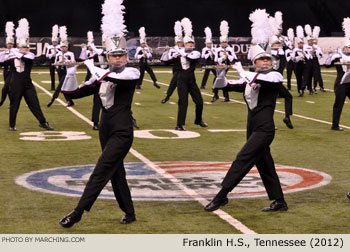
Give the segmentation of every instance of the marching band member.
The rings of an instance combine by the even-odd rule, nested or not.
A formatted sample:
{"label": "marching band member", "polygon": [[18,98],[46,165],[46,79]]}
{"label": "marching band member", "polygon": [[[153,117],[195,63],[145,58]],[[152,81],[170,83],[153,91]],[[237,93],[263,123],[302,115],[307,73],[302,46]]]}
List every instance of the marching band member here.
{"label": "marching band member", "polygon": [[49,64],[50,75],[51,81],[51,86],[50,90],[54,91],[55,89],[55,71],[58,69],[54,66],[51,65],[56,62],[55,61],[57,53],[62,49],[60,49],[60,45],[58,43],[59,40],[58,35],[59,29],[58,25],[54,25],[52,28],[52,45],[48,45],[50,46],[47,48],[46,58],[48,58],[50,63]]}
{"label": "marching band member", "polygon": [[296,63],[295,68],[295,73],[297,82],[297,86],[299,94],[299,97],[302,97],[304,95],[304,91],[305,87],[303,85],[304,72],[305,64],[305,54],[303,49],[304,47],[304,32],[302,26],[298,25],[296,29],[296,31],[297,39],[296,37],[297,47],[293,49],[292,58],[295,62]]}
{"label": "marching band member", "polygon": [[14,26],[13,22],[10,21],[6,23],[5,28],[6,36],[7,34],[6,41],[6,46],[7,50],[0,52],[0,66],[3,65],[3,73],[4,85],[2,89],[1,94],[0,106],[2,106],[5,101],[9,91],[9,87],[7,78],[9,75],[10,69],[10,65],[8,60],[10,53],[11,50],[14,46]]}
{"label": "marching band member", "polygon": [[128,224],[135,221],[136,217],[132,200],[126,177],[124,165],[124,158],[128,153],[133,141],[133,129],[131,111],[131,106],[134,93],[140,74],[138,70],[134,68],[125,67],[127,58],[126,40],[123,33],[127,30],[124,24],[123,11],[124,7],[121,0],[106,0],[102,7],[102,11],[104,15],[102,21],[102,27],[103,33],[107,36],[106,41],[106,45],[107,59],[110,64],[109,69],[104,69],[94,66],[92,60],[86,60],[85,63],[96,81],[91,85],[82,87],[75,93],[69,94],[75,98],[80,98],[98,92],[102,106],[101,126],[99,130],[102,153],[87,183],[84,191],[75,209],[69,214],[60,220],[59,224],[63,227],[68,228],[81,220],[84,211],[89,211],[107,182],[111,181],[115,196],[122,211],[125,212],[125,216],[120,220],[120,224]]}
{"label": "marching band member", "polygon": [[[60,33],[60,41],[61,39],[60,45],[61,51],[59,51],[56,55],[55,64],[70,64],[75,62],[75,57],[73,53],[69,51],[68,50],[68,43],[67,30],[65,26],[61,26],[59,29]],[[67,67],[63,65],[61,66],[56,66],[57,70],[58,70],[59,80],[59,84],[56,89],[50,101],[47,105],[47,107],[49,107],[53,104],[54,100],[58,98],[60,92],[66,76],[67,74]],[[65,94],[64,95],[65,97],[68,102],[68,103],[67,107],[74,106],[74,102]],[[71,66],[71,68],[69,72],[69,77],[73,77],[73,74],[75,77],[75,71],[73,70],[76,70],[75,66]]]}
{"label": "marching band member", "polygon": [[277,33],[275,34],[278,38],[279,39],[281,48],[278,51],[279,59],[280,59],[278,71],[283,74],[286,64],[285,50],[287,50],[290,46],[291,44],[288,37],[282,35],[283,30],[282,23],[283,25],[282,12],[278,11],[276,11],[274,17],[275,24],[277,27]]}
{"label": "marching band member", "polygon": [[[234,62],[237,58],[236,54],[234,52],[233,48],[228,45],[228,37],[229,27],[227,21],[223,20],[220,25],[220,34],[221,32],[220,41],[220,47],[216,49],[215,54],[215,62],[218,64],[222,64],[229,65]],[[211,101],[212,102],[214,102],[219,99],[218,93],[218,89],[213,89],[214,95]],[[228,92],[224,91],[223,90],[223,94],[225,98],[224,101],[227,102],[229,101],[229,96]]]}
{"label": "marching band member", "polygon": [[[87,39],[88,43],[82,47],[82,50],[80,55],[79,58],[81,60],[93,59],[95,61],[99,61],[99,63],[107,62],[106,61],[103,49],[97,49],[94,43],[93,31],[88,31],[87,34]],[[93,130],[98,130],[99,128],[99,120],[101,108],[99,101],[98,94],[94,94],[93,99],[92,114]],[[88,68],[87,70],[87,74],[85,78],[85,81],[87,81],[91,78],[91,74]],[[105,69],[108,67],[106,66],[100,66],[100,67]],[[103,42],[103,37],[102,40]]]}
{"label": "marching band member", "polygon": [[336,66],[337,74],[334,85],[335,101],[333,107],[333,114],[332,125],[331,129],[337,131],[341,131],[344,129],[339,126],[340,118],[346,97],[350,97],[350,18],[348,17],[343,20],[342,26],[345,33],[345,40],[344,45],[342,49],[338,49],[338,52],[329,54],[325,62],[326,67]]}
{"label": "marching band member", "polygon": [[303,50],[305,54],[305,65],[303,75],[303,88],[307,87],[309,91],[309,95],[310,95],[314,94],[312,86],[312,79],[314,71],[315,66],[314,63],[314,58],[317,59],[317,57],[315,53],[315,49],[313,46],[313,42],[314,40],[312,36],[312,31],[311,26],[307,24],[306,26],[305,24],[305,32],[307,35],[306,39],[308,44],[304,45]]}
{"label": "marching band member", "polygon": [[[82,44],[81,52],[79,58],[79,60],[83,61],[87,59],[96,59],[99,54],[97,50],[96,52],[96,48],[94,45],[95,50],[91,48],[94,43],[93,31],[88,31],[87,34],[87,39],[88,43],[86,44]],[[87,74],[85,78],[85,81],[89,80],[91,78],[91,74],[87,68]]]}
{"label": "marching band member", "polygon": [[200,57],[200,52],[194,50],[194,46],[195,42],[192,33],[192,25],[191,21],[187,18],[183,18],[181,21],[185,34],[184,39],[184,48],[178,49],[177,53],[181,56],[177,58],[177,62],[179,69],[177,80],[177,86],[179,99],[178,104],[178,108],[177,125],[175,129],[181,131],[185,131],[184,125],[185,125],[188,103],[188,94],[190,94],[193,100],[196,105],[195,114],[196,114],[194,123],[202,127],[207,127],[207,124],[202,120],[203,104],[203,100],[199,89],[196,82],[194,71],[195,71],[196,63]]}
{"label": "marching band member", "polygon": [[219,73],[215,82],[224,81],[227,85],[226,90],[244,92],[244,98],[248,106],[247,141],[232,164],[222,183],[222,188],[214,198],[203,210],[214,211],[228,203],[227,195],[233,190],[252,168],[255,164],[256,165],[270,200],[274,200],[270,206],[262,209],[263,212],[286,211],[288,207],[285,201],[281,186],[270,151],[270,145],[274,139],[275,127],[273,118],[279,86],[283,81],[283,77],[278,71],[272,71],[272,57],[268,43],[270,32],[270,28],[268,24],[268,14],[263,10],[258,9],[251,14],[249,18],[252,22],[252,39],[251,58],[255,68],[255,72],[245,71],[240,62],[237,62],[231,67],[237,70],[241,78],[239,81],[227,81],[224,72]]}
{"label": "marching band member", "polygon": [[285,50],[285,54],[287,63],[287,86],[288,90],[291,90],[291,81],[292,73],[295,72],[295,62],[292,56],[293,56],[294,42],[294,30],[291,28],[289,28],[287,32],[287,35],[290,42],[291,40],[290,47]]}
{"label": "marching band member", "polygon": [[166,97],[162,100],[161,101],[162,104],[166,103],[170,98],[177,86],[177,83],[178,73],[180,70],[180,68],[177,63],[177,58],[181,56],[179,55],[178,51],[184,46],[183,41],[182,26],[180,21],[176,21],[174,27],[175,39],[174,37],[175,43],[175,44],[174,48],[170,48],[169,50],[164,52],[162,56],[161,61],[165,63],[166,64],[172,64],[172,71],[173,75],[166,93]]}
{"label": "marching band member", "polygon": [[140,73],[140,77],[139,82],[136,88],[137,89],[141,89],[142,82],[144,77],[144,75],[145,69],[151,78],[154,83],[153,85],[157,88],[159,89],[161,87],[157,84],[157,80],[156,77],[153,72],[152,68],[149,66],[148,61],[152,56],[151,51],[151,49],[147,46],[146,41],[146,36],[145,29],[146,28],[142,27],[139,29],[140,41],[140,46],[136,48],[135,58],[139,60]]}
{"label": "marching band member", "polygon": [[34,58],[34,54],[29,51],[29,25],[27,20],[24,18],[19,21],[19,25],[16,30],[17,44],[19,49],[12,48],[9,55],[8,60],[11,61],[10,66],[10,72],[8,78],[10,105],[9,127],[9,131],[16,131],[16,119],[18,110],[23,96],[30,110],[40,123],[39,126],[47,130],[53,130],[53,129],[46,120],[41,109],[36,91],[34,87],[30,76]]}
{"label": "marching band member", "polygon": [[321,73],[321,69],[320,67],[319,60],[323,57],[323,53],[322,50],[317,44],[320,31],[320,27],[319,26],[315,26],[313,30],[313,39],[314,37],[313,43],[314,53],[316,57],[313,57],[314,65],[314,69],[313,76],[314,80],[313,91],[316,95],[317,92],[316,91],[317,83],[319,83],[320,89],[320,91],[325,92],[324,86],[323,85],[323,81]]}
{"label": "marching band member", "polygon": [[[207,46],[202,49],[202,51],[201,57],[204,59],[205,59],[205,66],[208,66],[215,65],[215,60],[214,62],[215,54],[215,49],[213,48],[212,35],[211,29],[208,27],[206,27],[204,31],[206,35],[206,39],[205,41],[206,45]],[[201,88],[201,89],[205,89],[205,87],[208,77],[211,71],[214,75],[214,77],[216,77],[216,73],[215,69],[205,69],[205,70],[202,81]]]}
{"label": "marching band member", "polygon": [[[276,18],[270,17],[269,20],[271,32],[276,35],[270,36],[269,42],[271,49],[271,53],[273,60],[273,69],[279,72],[283,77],[283,73],[285,66],[286,59],[285,55],[280,38],[277,35],[281,26],[281,21],[277,21]],[[289,129],[293,129],[293,126],[290,117],[293,113],[292,112],[292,96],[288,90],[284,87],[283,82],[279,87],[278,97],[284,98],[285,102],[285,117],[283,121]],[[276,13],[280,13],[280,18],[281,20],[282,13],[276,11]]]}

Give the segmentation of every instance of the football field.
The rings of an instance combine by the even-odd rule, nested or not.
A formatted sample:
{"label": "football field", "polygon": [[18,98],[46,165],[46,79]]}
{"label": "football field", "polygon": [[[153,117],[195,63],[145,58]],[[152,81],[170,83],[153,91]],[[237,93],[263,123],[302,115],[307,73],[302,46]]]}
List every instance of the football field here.
{"label": "football field", "polygon": [[[128,179],[134,201],[137,221],[129,225],[119,225],[119,219],[124,215],[113,197],[113,192],[109,183],[89,213],[84,214],[82,220],[70,229],[63,229],[57,222],[75,207],[89,175],[101,152],[97,131],[92,130],[91,117],[92,97],[75,100],[76,105],[68,109],[62,93],[50,108],[46,107],[51,95],[48,70],[42,68],[32,69],[32,76],[44,115],[53,128],[53,132],[43,131],[23,100],[17,116],[16,132],[8,132],[9,102],[8,98],[0,110],[0,133],[1,137],[0,180],[1,199],[0,212],[0,233],[38,234],[42,233],[123,234],[144,234],[153,233],[158,234],[211,233],[226,234],[255,233],[262,234],[349,233],[350,225],[347,219],[350,207],[350,202],[346,197],[346,192],[350,190],[350,145],[350,108],[349,99],[344,105],[341,122],[344,132],[330,131],[334,99],[333,86],[336,75],[334,68],[324,69],[322,75],[327,92],[310,95],[306,92],[304,97],[298,97],[295,76],[292,81],[293,109],[294,114],[291,118],[295,129],[288,129],[282,121],[284,117],[284,99],[278,99],[274,118],[277,129],[271,150],[289,208],[288,212],[265,213],[260,210],[270,204],[255,167],[236,189],[231,193],[229,203],[219,211],[212,213],[204,212],[203,207],[219,190],[222,179],[246,140],[247,107],[241,93],[230,93],[230,102],[217,101],[211,104],[213,75],[209,77],[206,89],[201,89],[204,102],[203,120],[210,125],[205,129],[194,124],[194,105],[190,97],[185,128],[186,132],[175,132],[177,113],[177,94],[176,90],[167,103],[161,104],[171,78],[171,68],[154,68],[161,89],[156,89],[146,73],[141,90],[136,90],[131,111],[141,129],[136,130],[132,149],[125,160]],[[85,77],[85,68],[78,69],[77,79],[80,84]],[[203,73],[198,67],[196,74],[197,84],[201,84]],[[230,70],[228,78],[237,78],[237,74]]]}

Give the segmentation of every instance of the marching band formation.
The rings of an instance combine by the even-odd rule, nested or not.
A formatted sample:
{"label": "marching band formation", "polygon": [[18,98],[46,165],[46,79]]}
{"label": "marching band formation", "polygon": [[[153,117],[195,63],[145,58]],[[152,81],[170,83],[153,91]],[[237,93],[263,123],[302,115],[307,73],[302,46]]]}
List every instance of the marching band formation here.
{"label": "marching band formation", "polygon": [[[264,10],[257,9],[250,14],[252,41],[248,54],[251,65],[247,71],[243,67],[229,43],[229,26],[227,21],[223,20],[220,25],[220,46],[214,47],[210,27],[205,28],[205,46],[201,52],[195,50],[192,22],[187,18],[175,22],[174,28],[175,36],[175,47],[167,47],[161,58],[163,63],[172,67],[172,78],[165,97],[160,103],[167,103],[176,88],[178,92],[178,112],[176,130],[185,131],[186,118],[189,94],[195,104],[195,124],[201,127],[209,127],[202,119],[203,101],[200,88],[205,90],[210,73],[214,75],[212,103],[219,99],[219,90],[222,90],[225,102],[230,101],[229,92],[241,92],[248,107],[247,141],[233,163],[222,183],[222,188],[210,203],[205,207],[205,211],[214,211],[229,202],[227,196],[244,177],[254,165],[256,165],[272,204],[261,211],[284,211],[288,209],[270,151],[270,145],[274,139],[275,131],[273,116],[277,97],[285,98],[285,117],[283,121],[289,129],[294,129],[290,118],[292,114],[291,75],[295,73],[299,97],[303,97],[306,87],[309,95],[317,94],[317,84],[320,92],[325,92],[322,79],[319,60],[324,56],[321,48],[317,45],[320,29],[317,25],[312,29],[310,25],[296,27],[296,37],[292,28],[288,29],[287,36],[282,35],[282,13],[277,11],[273,17]],[[124,159],[131,147],[133,140],[133,127],[138,127],[132,115],[131,106],[135,89],[141,89],[144,71],[148,72],[156,88],[160,88],[155,75],[149,63],[152,56],[152,49],[146,43],[145,27],[139,28],[140,46],[136,49],[135,58],[139,60],[139,70],[126,66],[128,58],[127,44],[125,39],[126,27],[124,23],[122,0],[105,0],[102,9],[103,18],[101,28],[103,35],[101,48],[95,45],[92,31],[87,32],[87,44],[77,45],[83,48],[77,61],[72,52],[68,51],[68,42],[67,27],[54,25],[52,29],[52,45],[48,48],[46,56],[50,63],[51,90],[55,92],[46,107],[51,106],[61,92],[70,106],[74,106],[73,100],[93,95],[92,120],[94,124],[93,130],[99,130],[102,153],[88,182],[82,196],[75,209],[58,223],[63,227],[70,227],[81,220],[84,211],[89,211],[107,182],[111,181],[118,205],[126,213],[119,223],[127,224],[137,220],[128,185],[125,176]],[[47,130],[53,130],[42,113],[37,95],[30,77],[34,56],[29,50],[29,25],[27,19],[21,19],[15,34],[13,22],[6,22],[6,48],[0,52],[0,63],[3,68],[4,83],[1,96],[0,107],[4,102],[8,94],[10,101],[9,131],[15,131],[17,113],[22,97],[39,122],[39,126]],[[333,108],[333,121],[332,130],[341,131],[339,124],[341,113],[346,97],[350,97],[350,18],[345,18],[343,24],[345,35],[345,44],[335,52],[328,54],[325,64],[328,67],[335,65],[337,72],[334,88],[336,98]],[[195,70],[200,57],[205,60],[204,73],[199,89],[195,76]],[[84,84],[77,84],[76,69],[81,64],[87,65],[88,70]],[[228,81],[227,74],[230,67],[240,75],[238,79]],[[287,89],[283,84],[283,74],[285,67],[287,72]],[[59,84],[55,88],[55,72],[58,73]]]}

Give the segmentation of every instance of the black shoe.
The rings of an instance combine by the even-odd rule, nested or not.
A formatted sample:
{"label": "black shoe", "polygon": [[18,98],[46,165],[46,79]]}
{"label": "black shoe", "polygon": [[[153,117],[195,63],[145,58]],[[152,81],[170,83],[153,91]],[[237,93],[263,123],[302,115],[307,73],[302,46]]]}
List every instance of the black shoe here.
{"label": "black shoe", "polygon": [[310,89],[308,94],[310,95],[313,95],[313,91],[311,90]]}
{"label": "black shoe", "polygon": [[303,97],[304,93],[304,91],[303,90],[299,90],[299,97]]}
{"label": "black shoe", "polygon": [[11,127],[11,125],[8,130],[11,131],[15,131],[18,130],[14,127]]}
{"label": "black shoe", "polygon": [[126,215],[122,217],[120,221],[120,224],[129,224],[135,221],[136,221],[136,216],[134,215]]}
{"label": "black shoe", "polygon": [[142,86],[138,85],[137,84],[136,89],[141,89],[141,87]]}
{"label": "black shoe", "polygon": [[343,131],[343,128],[341,128],[338,126],[333,126],[332,125],[331,130],[338,131]]}
{"label": "black shoe", "polygon": [[347,198],[350,199],[350,192],[347,192]]}
{"label": "black shoe", "polygon": [[99,124],[97,123],[96,122],[92,128],[92,130],[99,130]]}
{"label": "black shoe", "polygon": [[139,129],[139,127],[137,123],[136,124],[136,119],[133,118],[132,120],[133,124],[133,127],[137,129]]}
{"label": "black shoe", "polygon": [[228,203],[228,199],[226,196],[225,198],[216,200],[212,200],[209,204],[204,207],[204,210],[210,212],[214,211],[220,208],[220,206],[223,206],[227,204]]}
{"label": "black shoe", "polygon": [[175,130],[182,131],[186,131],[186,129],[181,125],[177,125],[179,126],[176,126]]}
{"label": "black shoe", "polygon": [[72,212],[60,220],[59,223],[62,227],[66,228],[70,228],[71,227],[76,223],[77,223],[81,220],[82,214],[79,214],[77,211],[73,210]]}
{"label": "black shoe", "polygon": [[68,102],[68,103],[66,107],[71,107],[75,105],[75,103],[71,100],[69,101]]}
{"label": "black shoe", "polygon": [[208,126],[205,122],[201,121],[199,122],[194,122],[195,125],[198,125],[202,127],[208,127]]}
{"label": "black shoe", "polygon": [[282,203],[276,202],[278,201],[273,201],[270,206],[270,207],[263,208],[262,211],[264,212],[268,212],[283,211],[287,211],[288,209],[287,203],[284,200]]}
{"label": "black shoe", "polygon": [[54,130],[49,124],[48,122],[43,122],[45,123],[41,123],[40,122],[39,127],[43,128],[47,130]]}
{"label": "black shoe", "polygon": [[47,107],[50,107],[53,103],[55,99],[51,99],[49,103],[48,102]]}
{"label": "black shoe", "polygon": [[283,121],[289,129],[293,129],[293,126],[291,122],[290,118],[286,117],[283,119]]}
{"label": "black shoe", "polygon": [[159,89],[160,89],[160,87],[157,83],[156,81],[154,84],[154,86]]}
{"label": "black shoe", "polygon": [[205,86],[201,86],[200,89],[205,89]]}
{"label": "black shoe", "polygon": [[326,91],[322,86],[320,89],[321,92],[326,92]]}
{"label": "black shoe", "polygon": [[162,100],[161,101],[162,104],[166,103],[169,99],[171,97],[167,96]]}
{"label": "black shoe", "polygon": [[212,98],[211,102],[214,102],[219,99],[219,96],[218,95],[214,95]]}
{"label": "black shoe", "polygon": [[313,94],[317,94],[316,88],[313,89]]}
{"label": "black shoe", "polygon": [[51,88],[50,91],[55,91],[55,88]]}
{"label": "black shoe", "polygon": [[230,101],[229,97],[225,97],[224,101],[222,102],[229,102]]}

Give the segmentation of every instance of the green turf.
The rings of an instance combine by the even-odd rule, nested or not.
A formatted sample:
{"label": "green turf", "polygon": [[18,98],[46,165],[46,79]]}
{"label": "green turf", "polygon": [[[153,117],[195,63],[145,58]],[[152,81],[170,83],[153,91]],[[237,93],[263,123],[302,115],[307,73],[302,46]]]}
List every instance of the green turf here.
{"label": "green turf", "polygon": [[[36,142],[19,140],[19,133],[31,131],[42,131],[23,100],[18,115],[16,132],[8,132],[8,99],[0,109],[1,124],[0,129],[1,138],[0,181],[1,196],[0,215],[0,233],[240,233],[215,215],[203,211],[202,206],[195,201],[134,201],[138,220],[135,224],[124,226],[117,223],[122,214],[114,200],[98,199],[90,213],[85,214],[81,222],[69,230],[63,229],[58,225],[58,220],[75,207],[79,198],[35,192],[15,184],[15,178],[27,172],[55,167],[88,164],[95,164],[101,152],[97,132],[91,130],[90,126],[57,102],[50,108],[45,107],[50,97],[37,88],[39,99],[45,116],[55,130],[84,131],[93,138],[89,140],[53,142]],[[349,176],[349,151],[350,130],[339,132],[330,131],[330,125],[293,116],[292,121],[295,127],[293,130],[286,128],[282,121],[284,114],[275,112],[275,122],[277,129],[275,139],[271,146],[271,151],[276,163],[286,165],[306,168],[329,173],[332,177],[331,183],[319,188],[285,195],[290,208],[288,212],[268,214],[259,211],[270,203],[266,197],[231,199],[228,205],[222,209],[258,233],[349,233],[350,225],[346,219],[350,204],[344,193],[350,189]],[[171,140],[134,139],[133,148],[152,161],[233,161],[236,155],[245,142],[245,132],[212,133],[194,124],[194,106],[190,98],[185,129],[201,133],[199,138]],[[143,81],[143,90],[137,90],[133,101],[142,105],[133,105],[133,114],[142,129],[174,129],[176,125],[177,104],[160,104],[165,95],[166,86],[161,85],[161,89],[156,89],[151,82]],[[203,120],[209,124],[209,129],[246,129],[247,105],[233,102],[224,103],[220,100],[212,104],[204,104]],[[298,98],[295,85],[292,89],[294,114],[331,122],[334,93],[329,92]],[[92,96],[76,101],[75,109],[87,117],[91,117]],[[32,80],[49,90],[49,84],[45,84],[40,81],[49,81],[49,74],[32,74]],[[340,123],[350,127],[350,105],[345,103]],[[325,72],[323,76],[325,88],[332,89],[335,76],[334,72]],[[212,80],[211,75],[203,96],[204,102],[210,102],[212,94],[210,88]],[[166,73],[156,73],[159,82],[169,83],[172,74]],[[230,93],[230,99],[243,101],[242,94]],[[284,100],[279,98],[276,109],[284,111]],[[137,158],[130,154],[126,158],[126,162],[139,162]],[[166,137],[173,134],[157,130],[154,134]],[[196,73],[197,81],[200,86],[203,73]],[[176,90],[170,101],[177,102]],[[80,83],[83,79],[85,74],[77,74]],[[170,70],[165,67],[154,70]],[[151,80],[146,73],[145,78]]]}

